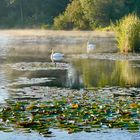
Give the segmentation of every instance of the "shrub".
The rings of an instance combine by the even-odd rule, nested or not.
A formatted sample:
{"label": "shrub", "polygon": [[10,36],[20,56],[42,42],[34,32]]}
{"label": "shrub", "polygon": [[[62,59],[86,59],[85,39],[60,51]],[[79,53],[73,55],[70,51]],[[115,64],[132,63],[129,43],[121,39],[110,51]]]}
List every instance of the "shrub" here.
{"label": "shrub", "polygon": [[140,21],[139,16],[138,18],[136,14],[129,14],[129,15],[124,17],[120,20],[117,23],[117,24],[114,29],[115,29],[116,37],[118,43],[118,47],[122,53],[125,52],[125,53],[129,52],[133,52],[140,51]]}
{"label": "shrub", "polygon": [[54,19],[54,28],[56,29],[60,29],[60,30],[64,29],[65,30],[74,28],[73,27],[73,23],[69,20],[68,15],[67,17],[64,13],[64,15],[60,15]]}

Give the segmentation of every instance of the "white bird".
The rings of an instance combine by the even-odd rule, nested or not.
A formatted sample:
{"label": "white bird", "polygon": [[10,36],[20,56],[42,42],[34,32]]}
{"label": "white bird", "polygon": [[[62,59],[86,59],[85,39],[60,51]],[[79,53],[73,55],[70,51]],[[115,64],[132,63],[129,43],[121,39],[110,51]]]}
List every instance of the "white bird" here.
{"label": "white bird", "polygon": [[96,46],[95,44],[91,43],[88,41],[87,44],[87,53],[89,53],[89,52],[94,50]]}
{"label": "white bird", "polygon": [[54,53],[53,49],[51,49],[52,52],[50,57],[52,62],[54,63],[54,61],[59,61],[63,59],[64,59],[64,54],[60,53]]}

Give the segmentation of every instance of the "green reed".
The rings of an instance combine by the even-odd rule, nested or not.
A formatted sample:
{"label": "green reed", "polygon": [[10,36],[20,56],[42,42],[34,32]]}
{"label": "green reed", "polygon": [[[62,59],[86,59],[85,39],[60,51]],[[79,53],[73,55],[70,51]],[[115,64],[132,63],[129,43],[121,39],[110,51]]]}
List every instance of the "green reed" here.
{"label": "green reed", "polygon": [[124,17],[120,20],[118,21],[116,26],[113,28],[115,32],[117,41],[118,43],[118,47],[121,53],[133,52],[137,52],[140,51],[140,21],[139,17],[135,14],[130,14]]}

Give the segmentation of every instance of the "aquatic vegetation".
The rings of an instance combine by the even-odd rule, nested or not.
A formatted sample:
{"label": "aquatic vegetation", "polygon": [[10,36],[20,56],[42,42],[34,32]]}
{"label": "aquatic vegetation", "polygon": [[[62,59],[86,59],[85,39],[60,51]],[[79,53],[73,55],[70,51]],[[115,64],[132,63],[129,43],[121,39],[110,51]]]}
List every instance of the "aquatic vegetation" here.
{"label": "aquatic vegetation", "polygon": [[[125,129],[129,131],[139,131],[140,121],[140,103],[139,99],[137,99],[128,95],[121,95],[115,96],[114,94],[110,94],[109,91],[113,92],[113,88],[111,89],[103,88],[105,89],[94,89],[93,92],[89,91],[89,92],[85,91],[81,92],[76,91],[72,93],[65,96],[51,98],[51,100],[32,100],[22,99],[24,100],[12,99],[7,99],[7,106],[0,106],[0,131],[11,131],[15,129],[23,129],[23,132],[28,133],[32,131],[36,131],[42,135],[47,137],[51,137],[55,136],[48,130],[51,128],[63,129],[68,131],[68,133],[72,133],[82,131],[90,132],[103,130],[105,129],[118,128]],[[139,89],[129,89],[129,91],[139,92]],[[35,89],[38,90],[38,88]],[[56,95],[59,96],[61,95]]]}
{"label": "aquatic vegetation", "polygon": [[70,64],[62,63],[56,63],[56,67],[53,63],[47,62],[42,63],[44,62],[31,62],[25,63],[27,62],[20,62],[22,63],[7,64],[7,66],[8,66],[15,70],[24,71],[31,71],[44,70],[48,70],[59,69],[63,70],[64,69],[68,69],[68,65]]}

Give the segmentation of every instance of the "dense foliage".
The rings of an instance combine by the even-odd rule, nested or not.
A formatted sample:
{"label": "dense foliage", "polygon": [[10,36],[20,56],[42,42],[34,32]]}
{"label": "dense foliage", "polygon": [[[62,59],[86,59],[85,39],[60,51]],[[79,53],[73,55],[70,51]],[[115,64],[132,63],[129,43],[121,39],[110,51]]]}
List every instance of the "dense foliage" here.
{"label": "dense foliage", "polygon": [[111,23],[109,22],[114,22],[119,19],[123,17],[125,15],[127,15],[134,12],[138,15],[140,15],[140,1],[138,0],[95,0],[73,0],[72,3],[69,4],[64,13],[55,18],[54,22],[54,26],[58,29],[69,29],[73,28],[80,29],[94,29],[98,27],[102,27],[107,26]]}
{"label": "dense foliage", "polygon": [[52,24],[53,20],[53,18],[57,16],[62,12],[66,9],[65,8],[69,2],[69,0],[30,0],[0,0],[0,26],[3,27],[28,27],[39,26],[43,24]]}
{"label": "dense foliage", "polygon": [[130,15],[126,16],[120,20],[117,24],[117,26],[115,26],[115,30],[118,44],[118,46],[120,50],[120,52],[125,52],[125,53],[129,52],[133,52],[140,51],[140,34],[139,36],[140,30],[140,19],[134,14],[128,14]]}
{"label": "dense foliage", "polygon": [[54,21],[54,24],[55,28],[60,29],[93,29],[97,27],[110,25],[110,22],[113,22],[130,13],[134,12],[138,15],[140,15],[140,1],[138,0],[1,0],[0,3],[0,27],[39,27],[43,25],[47,25],[43,27],[48,27],[48,25],[52,26]]}

